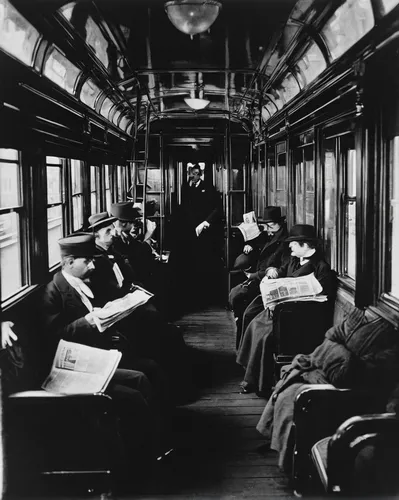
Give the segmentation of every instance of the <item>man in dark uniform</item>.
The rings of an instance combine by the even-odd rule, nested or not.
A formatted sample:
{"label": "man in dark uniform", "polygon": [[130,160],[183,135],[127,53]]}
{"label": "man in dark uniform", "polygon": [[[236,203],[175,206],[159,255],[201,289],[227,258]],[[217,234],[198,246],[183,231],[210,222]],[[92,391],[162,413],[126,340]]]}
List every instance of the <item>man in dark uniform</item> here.
{"label": "man in dark uniform", "polygon": [[[62,270],[56,273],[44,290],[41,306],[44,330],[48,339],[49,355],[54,355],[58,341],[62,339],[104,349],[117,348],[118,343],[116,332],[110,328],[101,334],[96,325],[94,308],[97,304],[93,292],[87,284],[87,280],[94,270],[93,257],[96,252],[95,242],[92,234],[80,233],[59,240],[62,264]],[[148,462],[154,454],[154,440],[156,432],[158,416],[154,414],[153,398],[151,384],[143,372],[130,369],[122,369],[118,368],[107,389],[115,402],[115,407],[121,421],[126,455],[130,460],[137,456],[137,449],[140,449],[143,457],[142,463]]]}
{"label": "man in dark uniform", "polygon": [[[222,266],[223,235],[222,220],[222,205],[220,196],[212,184],[206,183],[201,179],[201,167],[196,163],[190,170],[190,182],[182,187],[181,202],[179,207],[175,235],[176,243],[174,261],[176,269],[176,274],[180,277],[179,285],[183,298],[188,288],[191,302],[202,301],[214,291],[222,282],[221,270]],[[189,274],[187,279],[187,269]]]}
{"label": "man in dark uniform", "polygon": [[259,286],[266,273],[266,269],[270,267],[280,267],[283,261],[284,257],[288,258],[288,247],[285,243],[288,234],[285,222],[285,217],[282,217],[280,207],[272,206],[268,206],[265,210],[264,218],[261,223],[266,224],[266,231],[264,231],[254,240],[248,242],[244,248],[244,253],[248,254],[252,253],[257,254],[257,258],[254,268],[246,272],[247,280],[243,283],[237,285],[231,290],[229,298],[236,320],[237,329],[236,338],[236,348],[238,349],[240,343],[242,327],[242,319],[245,309],[260,292]]}

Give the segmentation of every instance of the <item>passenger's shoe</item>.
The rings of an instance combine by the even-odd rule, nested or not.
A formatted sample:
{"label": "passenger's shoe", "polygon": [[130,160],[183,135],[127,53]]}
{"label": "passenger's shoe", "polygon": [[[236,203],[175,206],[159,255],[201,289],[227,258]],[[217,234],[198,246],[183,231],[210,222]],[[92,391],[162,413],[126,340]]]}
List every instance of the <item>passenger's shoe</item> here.
{"label": "passenger's shoe", "polygon": [[244,381],[240,383],[239,388],[239,392],[242,394],[247,394],[255,392],[255,387],[251,384],[247,382]]}

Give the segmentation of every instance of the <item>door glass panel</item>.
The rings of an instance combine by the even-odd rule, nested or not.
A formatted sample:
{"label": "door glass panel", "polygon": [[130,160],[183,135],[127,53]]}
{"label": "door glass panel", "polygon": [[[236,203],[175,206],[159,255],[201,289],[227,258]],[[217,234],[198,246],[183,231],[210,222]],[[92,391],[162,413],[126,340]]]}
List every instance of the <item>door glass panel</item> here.
{"label": "door glass panel", "polygon": [[336,201],[337,195],[336,155],[335,143],[335,139],[329,139],[324,141],[323,165],[324,175],[324,233],[325,255],[332,268],[337,269],[337,250],[336,246],[337,238],[337,220],[336,216],[337,212],[337,205]]}

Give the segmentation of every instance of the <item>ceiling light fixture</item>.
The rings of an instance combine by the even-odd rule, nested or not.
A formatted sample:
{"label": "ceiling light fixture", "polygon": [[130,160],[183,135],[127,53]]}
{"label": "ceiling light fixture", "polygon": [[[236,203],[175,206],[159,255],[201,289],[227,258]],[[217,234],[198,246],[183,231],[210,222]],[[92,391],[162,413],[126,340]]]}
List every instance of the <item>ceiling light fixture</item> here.
{"label": "ceiling light fixture", "polygon": [[205,32],[213,24],[217,17],[221,8],[221,2],[214,0],[173,0],[165,2],[165,10],[169,19],[175,27],[184,33],[190,35],[191,37],[196,34]]}
{"label": "ceiling light fixture", "polygon": [[[201,79],[201,83],[198,83],[199,77],[197,74],[196,76],[197,81],[196,81],[194,89],[190,91],[190,97],[185,97],[184,100],[189,107],[195,110],[199,110],[204,109],[210,104],[210,100],[204,98],[204,86]],[[201,78],[202,80],[202,75]]]}

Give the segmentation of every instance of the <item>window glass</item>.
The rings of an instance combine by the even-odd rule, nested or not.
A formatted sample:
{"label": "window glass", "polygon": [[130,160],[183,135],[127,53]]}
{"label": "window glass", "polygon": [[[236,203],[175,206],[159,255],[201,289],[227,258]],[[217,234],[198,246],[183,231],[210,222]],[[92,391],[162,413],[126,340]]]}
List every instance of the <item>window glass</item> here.
{"label": "window glass", "polygon": [[274,152],[267,156],[269,157],[268,158],[268,194],[269,198],[268,201],[268,205],[276,205],[276,174],[275,159]]}
{"label": "window glass", "polygon": [[315,167],[313,155],[313,145],[308,147],[304,148],[305,170],[305,194],[306,198],[305,205],[305,223],[313,225],[314,223],[314,216],[315,208],[314,204],[315,196]]}
{"label": "window glass", "polygon": [[295,223],[300,224],[304,224],[304,199],[303,186],[304,172],[303,149],[299,148],[295,153],[294,162],[294,173],[295,195]]}
{"label": "window glass", "polygon": [[292,74],[287,74],[286,78],[281,82],[279,89],[283,96],[286,103],[287,102],[289,101],[293,98],[300,92],[300,89],[298,84],[296,80]]}
{"label": "window glass", "polygon": [[385,13],[387,13],[392,10],[395,6],[399,4],[399,1],[397,0],[382,0],[382,2],[384,6]]}
{"label": "window glass", "polygon": [[127,120],[126,116],[122,116],[122,117],[119,124],[119,128],[124,131],[126,130],[128,123],[128,118]]}
{"label": "window glass", "polygon": [[111,169],[109,165],[104,165],[105,188],[105,193],[106,209],[109,213],[110,212],[112,201],[111,188],[110,177],[111,173]]}
{"label": "window glass", "polygon": [[100,172],[99,167],[95,166],[90,166],[90,181],[91,203],[91,212],[92,214],[100,212]]}
{"label": "window glass", "polygon": [[130,135],[132,131],[133,127],[133,122],[131,122],[126,131],[126,133]]}
{"label": "window glass", "polygon": [[326,67],[326,62],[321,51],[315,43],[312,43],[307,51],[303,57],[299,60],[297,65],[302,75],[304,82],[306,82],[306,85],[312,82]]}
{"label": "window glass", "polygon": [[76,231],[82,228],[83,224],[83,185],[82,177],[83,161],[71,159],[71,171],[72,193],[72,202],[73,224],[72,231]]}
{"label": "window glass", "polygon": [[54,157],[46,157],[47,189],[47,217],[48,239],[48,260],[49,268],[51,268],[60,262],[60,254],[58,240],[63,237],[66,230],[63,218],[63,210],[65,201],[64,196],[63,174],[64,172],[65,159]]}
{"label": "window glass", "polygon": [[113,114],[112,121],[115,125],[118,125],[118,121],[121,114],[121,111],[119,110],[115,110],[115,113]]}
{"label": "window glass", "polygon": [[390,222],[388,238],[389,240],[391,269],[390,270],[390,280],[391,284],[389,292],[395,297],[399,299],[399,260],[397,257],[399,254],[399,171],[399,136],[397,136],[392,140],[391,147],[391,161],[390,184]]}
{"label": "window glass", "polygon": [[346,151],[345,157],[345,161],[347,165],[346,176],[346,185],[347,192],[345,212],[345,237],[346,243],[345,262],[346,272],[349,277],[355,279],[356,275],[356,181],[356,150],[351,148]]}
{"label": "window glass", "polygon": [[19,178],[19,165],[14,163],[5,163],[0,160],[0,180],[1,184],[0,199],[0,208],[9,208],[21,205],[20,204],[20,186],[21,184]]}
{"label": "window glass", "polygon": [[276,106],[271,102],[269,102],[264,106],[270,114],[271,117],[277,111]]}
{"label": "window glass", "polygon": [[337,59],[358,41],[368,32],[374,27],[374,20],[372,8],[370,0],[348,0],[337,9],[332,17],[327,23],[322,30],[325,39],[333,60]]}
{"label": "window glass", "polygon": [[48,239],[49,267],[51,268],[60,262],[60,251],[59,247],[58,240],[63,237],[63,227],[62,210],[62,206],[58,205],[47,209],[48,225]]}
{"label": "window glass", "polygon": [[68,93],[73,94],[77,80],[81,73],[82,72],[67,59],[54,47],[50,51],[49,55],[46,60],[44,67],[43,74],[60,87],[67,91]]}
{"label": "window glass", "polygon": [[61,171],[61,167],[53,166],[47,166],[47,198],[48,204],[61,203],[62,201],[62,190]]}
{"label": "window glass", "polygon": [[118,194],[118,202],[120,202],[125,201],[126,195],[126,184],[125,171],[125,167],[123,166],[118,166],[117,169],[117,174]]}
{"label": "window glass", "polygon": [[102,104],[100,112],[102,116],[106,118],[107,119],[109,119],[110,110],[114,104],[109,98],[105,98],[105,99]]}
{"label": "window glass", "polygon": [[20,215],[14,211],[7,213],[0,214],[0,249],[1,271],[1,297],[2,301],[8,298],[22,288],[23,283],[22,268],[22,258],[20,232],[19,224],[20,220]]}
{"label": "window glass", "polygon": [[286,162],[285,143],[280,143],[276,145],[277,156],[277,160],[276,183],[276,205],[281,207],[282,213],[286,213],[287,199],[287,184],[286,179],[287,171]]}
{"label": "window glass", "polygon": [[86,80],[82,87],[80,95],[80,99],[83,103],[87,105],[93,109],[95,108],[95,102],[100,92],[100,90],[96,84],[91,80],[89,79],[90,80]]}
{"label": "window glass", "polygon": [[41,37],[39,33],[11,4],[8,0],[0,0],[0,48],[9,54],[15,57],[22,62],[29,66],[33,65],[34,52],[38,42]]}
{"label": "window glass", "polygon": [[325,255],[332,268],[337,269],[337,205],[336,201],[337,197],[337,184],[335,139],[329,139],[324,141],[323,164],[324,192],[324,235]]}
{"label": "window glass", "polygon": [[19,161],[19,151],[10,149],[0,149],[0,208],[4,211],[0,216],[0,230],[1,300],[5,300],[20,290],[25,283],[25,273],[23,270],[23,243],[21,239],[21,225],[24,220],[24,212],[22,204],[22,180]]}
{"label": "window glass", "polygon": [[68,21],[71,21],[73,11],[74,7],[76,4],[76,2],[71,2],[60,8],[59,11]]}
{"label": "window glass", "polygon": [[96,56],[106,69],[108,69],[109,61],[107,52],[108,48],[108,42],[102,33],[101,29],[99,27],[93,20],[91,17],[88,17],[85,28],[86,30],[86,43],[93,48]]}

